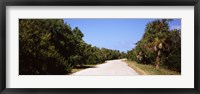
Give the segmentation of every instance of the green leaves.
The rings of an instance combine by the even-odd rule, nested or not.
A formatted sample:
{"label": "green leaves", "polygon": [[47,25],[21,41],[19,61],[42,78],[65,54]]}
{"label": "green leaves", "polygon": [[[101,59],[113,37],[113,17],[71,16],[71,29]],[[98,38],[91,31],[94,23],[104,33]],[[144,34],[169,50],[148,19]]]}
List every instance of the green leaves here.
{"label": "green leaves", "polygon": [[[172,21],[169,19],[164,19],[160,20],[156,20],[149,23],[146,26],[145,32],[142,39],[139,41],[138,42],[134,50],[129,51],[127,55],[129,59],[135,60],[141,63],[155,64],[157,56],[159,55],[161,59],[161,65],[166,66],[170,69],[175,70],[180,72],[181,70],[181,43],[180,30],[169,30],[168,22]],[[139,60],[139,58],[142,58],[142,60]],[[139,54],[140,53],[142,54]]]}
{"label": "green leaves", "polygon": [[[65,26],[65,25],[62,20],[52,20],[46,19],[48,20],[38,19],[20,19],[19,24],[19,51],[20,59],[19,63],[20,69],[20,74],[65,74],[69,72],[72,67],[67,60],[70,57],[66,57],[66,54],[62,54],[68,52],[69,49],[66,49],[65,44],[69,44],[67,45],[73,44],[68,42],[68,40],[72,40],[67,37],[66,36],[71,36],[65,31],[69,31]],[[64,34],[66,35],[65,37]]]}
{"label": "green leaves", "polygon": [[102,49],[95,47],[93,47],[89,44],[85,43],[82,39],[84,35],[78,27],[72,30],[70,26],[64,23],[63,20],[59,19],[20,19],[19,22],[19,74],[22,75],[35,75],[33,74],[42,75],[46,74],[51,75],[55,75],[62,74],[64,75],[71,72],[71,69],[79,65],[90,64],[94,64],[103,63],[105,60],[110,59],[115,59],[122,58],[122,56],[120,52],[116,50],[106,49]]}

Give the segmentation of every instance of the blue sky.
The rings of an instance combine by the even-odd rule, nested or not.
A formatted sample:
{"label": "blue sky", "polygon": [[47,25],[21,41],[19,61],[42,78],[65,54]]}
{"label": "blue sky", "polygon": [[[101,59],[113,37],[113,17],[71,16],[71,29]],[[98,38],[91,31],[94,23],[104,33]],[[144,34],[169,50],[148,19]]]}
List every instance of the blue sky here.
{"label": "blue sky", "polygon": [[[126,51],[130,50],[135,47],[135,43],[137,43],[142,37],[144,33],[146,25],[149,22],[154,20],[156,19],[109,19],[111,18],[105,19],[100,19],[102,18],[95,19],[87,18],[81,19],[73,18],[75,19],[69,18],[71,19],[64,19],[64,22],[71,26],[73,30],[76,27],[78,27],[84,35],[83,40],[87,43],[93,45],[91,46],[96,46],[100,48],[104,47],[105,48],[123,51],[124,52],[128,52]],[[181,27],[181,19],[174,19],[170,24],[169,22],[170,29],[180,29]]]}

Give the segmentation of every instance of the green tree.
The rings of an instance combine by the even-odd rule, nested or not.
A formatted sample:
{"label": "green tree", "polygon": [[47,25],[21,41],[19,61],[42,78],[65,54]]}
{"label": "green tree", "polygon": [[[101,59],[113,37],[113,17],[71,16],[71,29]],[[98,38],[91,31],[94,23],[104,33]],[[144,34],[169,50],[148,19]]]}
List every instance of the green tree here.
{"label": "green tree", "polygon": [[[168,19],[164,19],[160,20],[160,19],[148,23],[146,26],[145,32],[142,39],[136,43],[136,45],[135,49],[128,52],[128,58],[134,60],[134,57],[136,57],[136,61],[137,61],[140,63],[148,64],[152,64],[156,66],[156,68],[159,68],[160,65],[166,66],[170,69],[180,71],[181,61],[180,62],[181,56],[181,45],[180,30],[169,30],[169,25],[167,24],[173,20]],[[135,55],[135,56],[133,55],[134,53]]]}

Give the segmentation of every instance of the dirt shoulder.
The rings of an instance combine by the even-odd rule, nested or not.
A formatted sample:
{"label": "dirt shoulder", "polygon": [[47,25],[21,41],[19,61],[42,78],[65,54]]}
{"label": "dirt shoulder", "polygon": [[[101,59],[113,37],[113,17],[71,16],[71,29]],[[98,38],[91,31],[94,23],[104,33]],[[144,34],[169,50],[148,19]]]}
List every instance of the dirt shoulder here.
{"label": "dirt shoulder", "polygon": [[160,69],[156,69],[155,66],[146,64],[140,64],[134,61],[126,60],[123,61],[126,62],[128,65],[129,66],[132,68],[141,75],[181,75],[181,73],[178,73],[178,72],[167,69],[160,67]]}

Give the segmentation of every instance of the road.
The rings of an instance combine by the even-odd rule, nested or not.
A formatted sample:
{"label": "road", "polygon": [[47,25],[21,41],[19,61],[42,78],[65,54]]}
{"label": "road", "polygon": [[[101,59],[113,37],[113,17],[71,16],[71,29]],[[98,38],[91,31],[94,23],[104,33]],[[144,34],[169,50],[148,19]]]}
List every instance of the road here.
{"label": "road", "polygon": [[89,76],[93,75],[98,76],[124,76],[135,75],[139,75],[136,71],[129,67],[123,60],[124,59],[117,59],[119,60],[114,60],[106,61],[106,63],[101,64],[97,65],[93,68],[91,68],[85,69],[75,73],[71,74],[72,75],[82,75]]}

